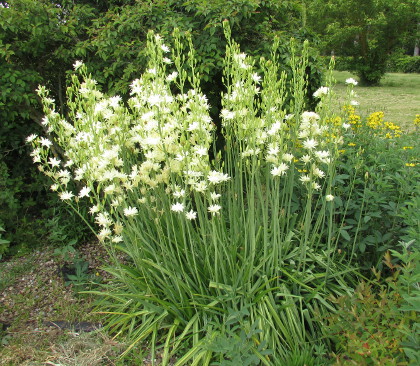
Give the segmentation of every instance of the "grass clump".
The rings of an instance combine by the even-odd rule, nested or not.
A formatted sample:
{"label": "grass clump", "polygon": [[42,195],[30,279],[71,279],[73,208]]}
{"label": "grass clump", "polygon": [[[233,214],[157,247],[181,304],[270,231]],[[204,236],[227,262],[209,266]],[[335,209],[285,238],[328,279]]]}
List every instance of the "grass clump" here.
{"label": "grass clump", "polygon": [[[75,62],[75,72],[68,90],[69,120],[55,111],[55,103],[44,87],[39,88],[46,115],[43,122],[49,133],[49,138],[33,135],[27,138],[33,146],[32,158],[53,181],[52,189],[75,210],[87,201],[98,228],[94,230],[114,261],[108,270],[115,280],[95,293],[103,298],[100,309],[112,334],[128,336],[130,343],[123,355],[128,355],[143,342],[149,343],[152,361],[159,352],[163,366],[176,357],[176,365],[244,364],[253,365],[299,364],[325,358],[329,345],[320,319],[335,311],[334,299],[351,295],[361,255],[368,251],[374,262],[379,241],[360,243],[365,225],[379,214],[366,205],[370,187],[363,149],[358,149],[357,135],[368,136],[391,146],[402,134],[394,124],[385,124],[382,115],[371,116],[366,123],[346,102],[347,110],[337,116],[332,111],[331,74],[326,85],[313,94],[319,102],[315,110],[308,110],[306,98],[308,47],[291,42],[290,79],[278,67],[278,40],[274,43],[270,59],[253,60],[231,39],[228,24],[224,23],[227,42],[223,82],[227,88],[221,97],[220,123],[216,126],[210,118],[207,98],[202,94],[192,41],[175,30],[172,52],[159,35],[149,32],[147,49],[149,62],[146,72],[131,84],[131,97],[125,105],[119,96],[106,96],[99,89],[82,62]],[[355,80],[349,78],[347,98],[353,101]],[[362,206],[354,200],[353,192],[361,192]],[[403,199],[399,197],[389,207],[391,212]]]}

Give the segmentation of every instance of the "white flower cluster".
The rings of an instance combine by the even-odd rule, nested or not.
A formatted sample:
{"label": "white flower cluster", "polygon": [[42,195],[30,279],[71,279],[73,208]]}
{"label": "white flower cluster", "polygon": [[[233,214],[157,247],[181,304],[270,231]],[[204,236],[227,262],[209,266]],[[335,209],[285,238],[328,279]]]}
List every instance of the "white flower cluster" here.
{"label": "white flower cluster", "polygon": [[[98,90],[96,81],[87,76],[86,67],[81,61],[76,61],[74,67],[78,74],[73,77],[73,85],[69,90],[71,123],[54,111],[54,101],[49,98],[47,90],[41,86],[38,91],[43,100],[45,114],[43,124],[54,138],[55,142],[64,149],[64,160],[52,155],[52,140],[31,134],[26,140],[33,145],[32,155],[34,162],[41,164],[41,169],[55,181],[51,189],[58,191],[61,199],[69,202],[89,197],[95,204],[90,210],[101,230],[98,235],[101,240],[121,241],[122,224],[117,223],[118,217],[134,221],[144,204],[153,204],[155,212],[163,212],[164,208],[157,207],[159,201],[153,192],[157,191],[172,195],[177,201],[172,204],[171,211],[183,213],[188,220],[197,219],[197,213],[190,209],[190,192],[198,192],[204,195],[209,203],[208,211],[214,215],[222,208],[214,202],[220,197],[218,185],[229,180],[229,176],[212,168],[208,154],[213,142],[214,125],[209,115],[209,107],[206,97],[198,90],[193,89],[181,94],[173,94],[169,84],[179,78],[178,72],[166,73],[166,66],[173,62],[162,54],[171,52],[158,35],[149,40],[149,47],[153,47],[149,68],[142,76],[131,84],[131,97],[128,103],[130,110],[126,107],[119,96],[107,97]],[[68,184],[71,180],[83,182],[84,186],[77,194],[70,191]]]}
{"label": "white flower cluster", "polygon": [[327,172],[323,169],[328,169],[328,166],[332,161],[331,153],[326,142],[329,130],[329,126],[322,123],[320,116],[316,112],[306,111],[301,114],[298,136],[302,147],[302,154],[299,160],[304,167],[299,171],[302,173],[299,179],[304,184],[316,191],[321,190],[321,179],[325,178]]}
{"label": "white flower cluster", "polygon": [[322,98],[324,96],[329,95],[327,94],[331,91],[330,90],[328,87],[324,87],[324,86],[316,90],[313,94],[314,97],[318,98]]}

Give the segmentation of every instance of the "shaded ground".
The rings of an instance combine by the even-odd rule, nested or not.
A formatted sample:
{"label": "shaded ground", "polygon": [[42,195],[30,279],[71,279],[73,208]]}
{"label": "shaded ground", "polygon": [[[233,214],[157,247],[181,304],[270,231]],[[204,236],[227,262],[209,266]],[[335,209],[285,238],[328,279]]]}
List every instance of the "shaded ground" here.
{"label": "shaded ground", "polygon": [[[118,357],[129,345],[115,340],[100,329],[101,316],[93,313],[94,298],[86,294],[80,294],[77,290],[86,290],[98,283],[110,281],[109,275],[101,269],[108,259],[106,251],[97,243],[87,243],[77,248],[77,254],[83,261],[88,263],[88,268],[82,276],[90,285],[78,287],[78,281],[68,282],[67,274],[72,273],[70,264],[75,260],[64,261],[62,257],[56,255],[53,248],[47,247],[24,256],[0,263],[0,366],[42,366],[148,366],[152,365],[147,346],[143,344],[133,348],[133,353],[123,360]],[[157,351],[155,365],[160,365],[161,355]]]}
{"label": "shaded ground", "polygon": [[[14,258],[8,262],[0,263],[0,365],[116,365],[114,360],[124,347],[102,333],[87,333],[100,322],[98,316],[92,313],[93,299],[87,295],[78,295],[73,284],[66,283],[62,273],[67,263],[61,258],[54,254],[52,248],[46,248],[20,258]],[[103,280],[105,273],[99,269],[107,255],[97,243],[90,243],[78,248],[82,258],[89,262],[89,269],[86,274],[93,280]]]}

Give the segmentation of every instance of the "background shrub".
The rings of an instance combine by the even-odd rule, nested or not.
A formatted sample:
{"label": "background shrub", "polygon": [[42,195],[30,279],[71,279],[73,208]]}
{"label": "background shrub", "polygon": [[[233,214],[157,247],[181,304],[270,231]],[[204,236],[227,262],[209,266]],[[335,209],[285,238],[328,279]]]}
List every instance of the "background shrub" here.
{"label": "background shrub", "polygon": [[420,56],[414,56],[406,55],[396,52],[390,58],[387,65],[387,71],[390,72],[415,73],[420,73]]}

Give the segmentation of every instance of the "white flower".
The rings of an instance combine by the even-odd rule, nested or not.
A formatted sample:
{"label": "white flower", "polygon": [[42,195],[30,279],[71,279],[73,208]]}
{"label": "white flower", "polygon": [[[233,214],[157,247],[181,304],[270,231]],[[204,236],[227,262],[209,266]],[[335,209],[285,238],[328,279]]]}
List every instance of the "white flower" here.
{"label": "white flower", "polygon": [[235,112],[224,109],[221,112],[221,116],[223,119],[230,120],[234,118],[235,116]]}
{"label": "white flower", "polygon": [[195,148],[194,146],[195,153],[200,156],[206,156],[208,153],[208,148],[200,146],[196,146]]}
{"label": "white flower", "polygon": [[192,210],[190,211],[185,214],[187,219],[189,220],[193,220],[196,219],[197,215],[197,213]]}
{"label": "white flower", "polygon": [[53,191],[57,191],[59,187],[59,185],[58,184],[55,184],[51,185],[50,189]]}
{"label": "white flower", "polygon": [[138,209],[135,207],[133,207],[129,206],[129,207],[124,209],[123,212],[124,210],[124,215],[127,217],[132,217],[137,215],[138,213]]}
{"label": "white flower", "polygon": [[252,78],[255,83],[259,83],[261,80],[261,78],[257,73],[253,73],[252,76]]}
{"label": "white flower", "polygon": [[99,240],[99,241],[103,241],[109,237],[110,237],[112,233],[110,229],[109,228],[105,228],[101,230],[97,236]]}
{"label": "white flower", "polygon": [[184,204],[179,202],[177,203],[176,203],[171,206],[171,210],[175,212],[183,212],[184,208]]}
{"label": "white flower", "polygon": [[67,167],[72,167],[70,166],[74,165],[73,159],[72,161],[71,159],[67,161],[64,166]]}
{"label": "white flower", "polygon": [[118,95],[116,96],[112,96],[114,97],[109,98],[109,105],[115,109],[119,107],[120,105],[121,100],[122,102],[122,98]]}
{"label": "white flower", "polygon": [[212,200],[216,200],[221,197],[221,194],[215,193],[217,192],[212,192],[210,195]]}
{"label": "white flower", "polygon": [[91,214],[95,214],[95,213],[99,212],[99,206],[95,205],[93,206],[89,209],[89,213]]}
{"label": "white flower", "polygon": [[303,130],[299,131],[298,137],[301,139],[305,139],[306,138],[310,135],[310,130],[308,129]]}
{"label": "white flower", "polygon": [[174,72],[173,72],[166,77],[166,80],[169,82],[175,80],[177,78],[178,74],[175,70]]}
{"label": "white flower", "polygon": [[60,162],[60,160],[55,158],[56,157],[53,157],[49,159],[48,163],[53,167],[59,167],[60,165],[61,160]]}
{"label": "white flower", "polygon": [[105,212],[105,213],[100,212],[97,216],[96,215],[95,222],[99,225],[104,227],[108,227],[112,224],[112,220],[109,218],[109,214]]}
{"label": "white flower", "polygon": [[165,57],[162,59],[165,64],[172,64],[172,60],[166,57]]}
{"label": "white flower", "polygon": [[352,100],[351,102],[350,100],[350,105],[354,106],[358,106],[359,104],[359,102],[354,100]]}
{"label": "white flower", "polygon": [[200,126],[199,122],[195,121],[191,123],[190,123],[187,130],[191,132],[196,130],[200,128]]}
{"label": "white flower", "polygon": [[287,153],[282,156],[282,160],[283,160],[290,163],[293,159],[294,158],[293,154]]}
{"label": "white flower", "polygon": [[80,197],[78,198],[89,197],[89,192],[90,194],[91,190],[89,187],[83,187],[80,191],[78,196]]}
{"label": "white flower", "polygon": [[334,196],[330,194],[328,194],[328,196],[327,194],[325,198],[327,202],[332,201],[334,200]]}
{"label": "white flower", "polygon": [[245,60],[246,56],[246,54],[245,53],[241,53],[239,54],[235,54],[233,57],[235,61],[238,61]]}
{"label": "white flower", "polygon": [[220,212],[221,206],[216,204],[214,205],[210,205],[208,208],[208,212],[212,214],[213,215],[214,215]]}
{"label": "white flower", "polygon": [[185,195],[185,190],[178,190],[180,191],[175,191],[173,194],[174,197],[179,198],[184,197]]}
{"label": "white flower", "polygon": [[267,153],[269,155],[274,155],[274,156],[278,154],[279,152],[279,147],[277,146],[274,146],[270,147]]}
{"label": "white flower", "polygon": [[343,128],[347,130],[347,129],[351,127],[351,125],[347,123],[343,123],[342,126]]}
{"label": "white flower", "polygon": [[120,235],[123,231],[124,227],[122,223],[120,222],[118,222],[114,224],[113,230],[116,235]]}
{"label": "white flower", "polygon": [[148,103],[153,106],[163,102],[163,99],[161,95],[157,94],[152,94],[154,95],[150,95],[147,99]]}
{"label": "white flower", "polygon": [[346,84],[351,84],[355,86],[359,83],[354,79],[353,78],[349,78],[347,79],[346,80]]}
{"label": "white flower", "polygon": [[44,116],[42,119],[41,124],[44,126],[48,126],[49,122],[48,116]]}
{"label": "white flower", "polygon": [[168,53],[170,50],[168,46],[164,44],[162,44],[161,47],[162,51],[166,53]]}
{"label": "white flower", "polygon": [[36,134],[32,134],[26,138],[26,142],[29,143],[36,139],[38,136]]}
{"label": "white flower", "polygon": [[318,190],[322,187],[316,182],[312,182],[312,187],[314,190]]}
{"label": "white flower", "polygon": [[41,162],[41,158],[39,154],[39,153],[37,154],[31,154],[32,157],[33,155],[33,162],[35,163],[39,163]]}
{"label": "white flower", "polygon": [[42,146],[49,147],[52,145],[52,142],[49,140],[43,137],[41,137],[40,142]]}
{"label": "white flower", "polygon": [[289,168],[289,166],[288,165],[284,163],[280,163],[280,165],[276,167],[275,167],[271,170],[271,174],[274,176],[279,176],[284,175]]}
{"label": "white flower", "polygon": [[114,236],[112,240],[113,243],[118,243],[123,241],[123,237],[118,235],[119,236]]}
{"label": "white flower", "polygon": [[83,61],[77,60],[73,65],[74,70],[76,71],[83,65]]}
{"label": "white flower", "polygon": [[140,197],[142,198],[138,198],[137,201],[137,202],[141,204],[145,204],[147,202],[147,198],[145,197]]}
{"label": "white flower", "polygon": [[110,185],[106,187],[105,186],[104,193],[107,194],[113,194],[115,192],[116,186],[113,184]]}
{"label": "white flower", "polygon": [[205,181],[201,181],[199,182],[195,184],[194,183],[194,187],[195,191],[200,192],[204,192],[207,188],[207,183]]}
{"label": "white flower", "polygon": [[302,121],[303,123],[314,122],[320,119],[320,117],[317,113],[310,111],[306,111],[301,114]]}
{"label": "white flower", "polygon": [[271,136],[275,135],[282,127],[282,122],[278,121],[274,122],[271,127],[267,132],[267,134]]}
{"label": "white flower", "polygon": [[210,183],[217,184],[228,180],[231,178],[227,175],[229,174],[224,174],[220,172],[216,171],[210,171],[207,178]]}
{"label": "white flower", "polygon": [[329,151],[324,150],[322,151],[315,151],[315,155],[319,160],[323,162],[327,162],[327,160],[330,154]]}
{"label": "white flower", "polygon": [[323,171],[316,167],[314,167],[313,170],[313,175],[319,178],[323,178],[325,175],[325,173]]}
{"label": "white flower", "polygon": [[120,206],[122,202],[122,198],[120,195],[119,197],[112,200],[110,205],[115,208]]}
{"label": "white flower", "polygon": [[303,142],[303,145],[306,149],[311,150],[317,146],[318,144],[318,142],[314,139],[308,139]]}
{"label": "white flower", "polygon": [[310,155],[305,155],[301,157],[302,162],[304,162],[306,164],[310,162],[311,160],[311,159]]}
{"label": "white flower", "polygon": [[74,196],[73,193],[66,191],[59,194],[60,199],[64,201],[65,200],[69,200]]}
{"label": "white flower", "polygon": [[327,95],[329,92],[329,88],[327,87],[320,87],[318,90],[313,93],[313,96],[317,98],[321,98],[323,95]]}
{"label": "white flower", "polygon": [[299,179],[302,183],[306,183],[310,182],[311,179],[310,178],[308,175],[302,175]]}

